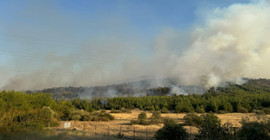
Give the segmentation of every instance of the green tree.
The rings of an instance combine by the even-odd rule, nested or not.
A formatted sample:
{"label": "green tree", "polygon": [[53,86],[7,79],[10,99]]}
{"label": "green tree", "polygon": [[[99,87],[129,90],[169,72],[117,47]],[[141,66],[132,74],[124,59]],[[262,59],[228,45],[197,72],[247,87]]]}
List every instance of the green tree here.
{"label": "green tree", "polygon": [[184,140],[188,138],[188,135],[186,131],[183,127],[184,126],[180,124],[176,124],[172,119],[167,119],[169,120],[165,120],[164,127],[158,130],[156,133],[154,137],[158,140]]}

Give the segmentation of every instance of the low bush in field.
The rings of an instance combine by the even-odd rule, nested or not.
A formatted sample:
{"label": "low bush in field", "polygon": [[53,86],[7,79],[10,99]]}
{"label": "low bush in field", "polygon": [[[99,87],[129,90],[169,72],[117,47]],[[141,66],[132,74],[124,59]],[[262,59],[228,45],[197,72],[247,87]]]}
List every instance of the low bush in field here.
{"label": "low bush in field", "polygon": [[147,114],[144,112],[143,112],[139,114],[137,119],[136,120],[132,120],[130,121],[132,125],[133,124],[148,125],[155,124],[159,124],[163,122],[163,118],[161,117],[161,113],[157,111],[154,111],[151,117],[147,118]]}
{"label": "low bush in field", "polygon": [[265,114],[270,114],[270,108],[264,108],[263,111]]}
{"label": "low bush in field", "polygon": [[163,120],[161,116],[161,113],[157,111],[154,111],[152,115],[149,119],[150,120],[150,124],[159,124],[163,122]]}
{"label": "low bush in field", "polygon": [[149,125],[150,123],[147,119],[147,114],[144,112],[143,112],[139,114],[137,120],[132,120],[130,121],[132,125],[133,124],[138,124],[145,125]]}
{"label": "low bush in field", "polygon": [[185,115],[183,119],[184,119],[185,123],[185,124],[194,126],[198,126],[196,127],[200,126],[203,120],[203,118],[193,113],[188,113],[190,114]]}
{"label": "low bush in field", "polygon": [[243,107],[239,107],[237,110],[237,112],[242,113],[248,113],[249,112],[248,109],[247,109]]}
{"label": "low bush in field", "polygon": [[188,138],[188,134],[181,124],[177,124],[171,119],[166,119],[164,122],[164,127],[158,130],[155,135],[154,138],[156,138],[158,140],[183,140]]}
{"label": "low bush in field", "polygon": [[221,125],[221,122],[219,118],[213,114],[206,114],[201,116],[202,117],[202,121],[199,125],[198,127],[199,129],[199,133],[197,136],[198,139],[231,139],[233,136],[234,129],[230,123],[226,123],[223,125]]}
{"label": "low bush in field", "polygon": [[265,115],[265,112],[262,110],[253,110],[253,114],[254,113],[257,115]]}
{"label": "low bush in field", "polygon": [[131,111],[132,110],[123,108],[119,110],[111,109],[111,112],[109,113],[131,113]]}
{"label": "low bush in field", "polygon": [[48,107],[44,107],[41,109],[34,109],[25,111],[19,110],[11,110],[7,112],[1,112],[0,123],[0,135],[5,134],[5,135],[18,133],[37,132],[43,131],[45,127],[55,126],[59,126],[58,119],[52,110]]}
{"label": "low bush in field", "polygon": [[162,113],[170,113],[170,111],[166,108],[163,107],[160,111]]}
{"label": "low bush in field", "polygon": [[205,109],[204,106],[200,105],[202,106],[197,106],[196,111],[198,113],[205,113]]}
{"label": "low bush in field", "polygon": [[237,133],[238,137],[242,139],[249,140],[265,140],[270,139],[270,121],[262,122],[249,122],[243,121],[242,123],[242,127],[240,129]]}
{"label": "low bush in field", "polygon": [[107,121],[114,120],[114,117],[108,113],[98,112],[92,114],[91,113],[92,117],[91,121]]}
{"label": "low bush in field", "polygon": [[107,121],[114,120],[114,117],[108,113],[104,112],[105,111],[90,113],[89,112],[82,110],[74,110],[70,112],[69,120],[73,120],[86,121]]}

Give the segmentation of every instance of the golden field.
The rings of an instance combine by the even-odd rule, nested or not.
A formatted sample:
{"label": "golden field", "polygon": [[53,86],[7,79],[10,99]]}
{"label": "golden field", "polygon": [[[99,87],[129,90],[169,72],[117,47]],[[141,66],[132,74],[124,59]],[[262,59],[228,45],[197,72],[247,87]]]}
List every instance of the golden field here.
{"label": "golden field", "polygon": [[[76,130],[76,134],[88,136],[103,136],[102,139],[106,138],[110,140],[112,135],[115,136],[121,132],[126,137],[133,138],[135,134],[136,139],[150,139],[155,133],[159,129],[163,127],[163,124],[155,125],[149,125],[145,126],[141,125],[131,125],[130,122],[133,119],[137,119],[137,116],[143,111],[137,110],[132,110],[132,113],[111,113],[115,118],[115,120],[106,122],[80,121],[62,121],[59,127],[56,128],[56,130],[67,131]],[[224,114],[214,114],[220,118],[222,123],[226,123],[227,122],[231,123],[235,127],[241,127],[241,120],[245,118],[251,121],[260,121],[266,119],[270,119],[270,115],[259,116],[252,113],[228,113]],[[181,113],[168,113],[160,115],[165,118],[169,118],[174,119],[178,123],[183,123],[183,117],[187,114]],[[196,127],[186,126],[188,133],[192,134],[196,134],[198,131]],[[64,123],[69,122],[71,124],[70,128],[64,128]],[[150,112],[146,112],[148,118],[153,114]]]}

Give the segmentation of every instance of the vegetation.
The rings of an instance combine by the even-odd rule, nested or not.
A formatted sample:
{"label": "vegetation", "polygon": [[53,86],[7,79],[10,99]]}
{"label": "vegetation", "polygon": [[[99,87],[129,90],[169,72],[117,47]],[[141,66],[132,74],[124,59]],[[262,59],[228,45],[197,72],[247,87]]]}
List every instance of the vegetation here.
{"label": "vegetation", "polygon": [[112,108],[110,113],[131,113],[131,110],[129,109],[121,108],[120,110],[116,110]]}
{"label": "vegetation", "polygon": [[[222,113],[239,112],[244,113],[253,112],[259,115],[270,114],[270,85],[266,84],[270,80],[252,80],[247,83],[242,85],[236,85],[230,84],[226,87],[221,87],[216,89],[212,88],[202,95],[186,95],[158,96],[130,97],[96,98],[90,100],[88,99],[70,98],[70,100],[61,100],[52,98],[51,94],[41,93],[29,93],[10,91],[4,91],[0,92],[0,137],[15,133],[42,132],[47,127],[53,127],[59,125],[59,121],[73,120],[84,121],[109,121],[115,118],[105,111],[97,111],[100,110],[111,110],[111,113],[120,113],[124,112],[129,113],[131,109],[137,108],[141,110],[154,112],[149,119],[145,113],[141,113],[136,120],[131,121],[131,123],[146,125],[151,124],[158,124],[163,122],[160,112],[163,113],[173,112],[180,113],[210,113],[201,115],[200,117],[194,114],[188,114],[184,119],[187,125],[193,125],[199,128],[199,133],[198,138],[228,137],[232,137],[231,127],[229,124],[221,125],[220,120],[210,112],[217,113]],[[263,135],[269,127],[269,123],[258,123],[248,124],[249,123],[243,125],[243,127],[237,134],[242,137],[250,137],[243,135],[249,131],[253,131],[259,128],[263,128],[264,131],[259,133],[258,135]],[[156,92],[161,94],[170,92],[168,88],[149,89],[149,96]],[[175,124],[173,125],[166,125],[164,129],[170,129],[175,127],[180,129],[180,126]],[[244,126],[248,126],[255,129],[249,130]]]}
{"label": "vegetation", "polygon": [[233,128],[231,124],[230,123],[226,123],[223,125],[221,125],[221,122],[219,118],[213,114],[204,114],[206,115],[202,115],[202,121],[199,125],[199,133],[197,136],[198,138],[203,139],[231,139],[233,136]]}
{"label": "vegetation", "polygon": [[137,120],[131,120],[131,124],[135,124],[146,125],[155,124],[159,124],[163,122],[163,118],[161,117],[161,113],[157,111],[154,111],[151,117],[149,118],[147,118],[147,114],[144,112],[140,113],[138,116]]}
{"label": "vegetation", "polygon": [[83,108],[90,108],[90,110],[108,109],[113,110],[117,112],[116,110],[120,110],[123,108],[133,110],[131,109],[137,108],[142,110],[155,111],[160,111],[163,113],[173,112],[182,113],[190,113],[194,112],[201,113],[209,112],[218,113],[229,113],[234,112],[245,113],[252,112],[255,110],[264,110],[264,112],[269,112],[270,104],[270,87],[264,87],[252,84],[254,81],[249,82],[249,83],[241,85],[230,85],[227,87],[220,87],[216,89],[211,89],[204,94],[200,95],[192,95],[192,94],[185,96],[186,95],[160,96],[155,96],[133,97],[125,97],[103,98],[97,98],[90,100],[81,100],[81,102],[78,102],[79,106],[86,106]]}
{"label": "vegetation", "polygon": [[184,126],[180,124],[176,124],[172,119],[166,119],[164,123],[164,127],[158,130],[155,135],[154,137],[158,140],[183,140],[188,138],[188,134],[186,130],[182,127]]}
{"label": "vegetation", "polygon": [[260,140],[265,140],[270,139],[270,134],[269,136],[270,130],[270,121],[262,122],[248,122],[244,121],[242,122],[243,126],[240,129],[237,134],[241,139],[250,140],[255,140],[253,139]]}
{"label": "vegetation", "polygon": [[93,112],[91,104],[90,104],[84,100],[80,100],[78,99],[70,101],[66,100],[57,101],[53,100],[49,94],[40,93],[30,94],[26,94],[22,92],[8,91],[2,91],[0,94],[0,137],[4,137],[9,136],[12,134],[17,134],[33,132],[43,132],[45,127],[51,127],[58,126],[60,120],[69,120],[92,121],[107,121],[112,120],[115,118],[107,113],[97,112]]}
{"label": "vegetation", "polygon": [[183,119],[184,119],[186,125],[189,125],[198,127],[202,124],[203,118],[193,113],[191,113],[187,114],[186,117],[185,115]]}

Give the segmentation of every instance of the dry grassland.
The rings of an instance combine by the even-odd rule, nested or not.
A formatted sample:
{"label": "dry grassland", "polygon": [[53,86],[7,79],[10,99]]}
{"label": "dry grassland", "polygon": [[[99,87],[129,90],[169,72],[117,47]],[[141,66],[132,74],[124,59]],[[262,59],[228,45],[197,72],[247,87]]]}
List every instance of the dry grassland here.
{"label": "dry grassland", "polygon": [[[71,121],[71,127],[66,130],[71,130],[75,128],[77,131],[82,132],[83,135],[92,136],[97,135],[101,135],[105,136],[110,135],[116,135],[121,132],[126,137],[130,137],[130,138],[134,137],[134,134],[137,138],[141,138],[145,139],[146,138],[150,139],[154,135],[156,131],[162,127],[163,127],[163,124],[155,125],[149,125],[145,126],[141,125],[130,125],[130,120],[135,119],[137,119],[138,114],[142,112],[143,111],[137,110],[133,110],[132,113],[111,113],[115,118],[115,120],[107,122],[87,122],[75,121]],[[215,114],[221,119],[222,123],[224,123],[228,122],[232,123],[234,127],[241,127],[241,123],[240,123],[243,118],[247,118],[251,121],[259,121],[263,119],[269,119],[270,115],[264,116],[259,117],[253,113],[228,113],[226,114]],[[174,119],[177,123],[183,123],[183,117],[187,114],[179,113],[170,113],[166,114],[162,114],[162,117],[170,118]],[[186,127],[185,127],[190,134],[196,134],[198,131],[196,127],[192,127],[188,126]],[[61,124],[58,128],[58,130],[63,130],[65,122],[61,122]],[[147,112],[147,117],[151,117],[151,112]],[[135,134],[134,133],[135,130]]]}

